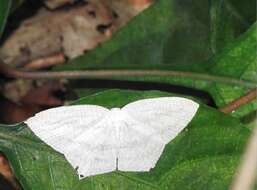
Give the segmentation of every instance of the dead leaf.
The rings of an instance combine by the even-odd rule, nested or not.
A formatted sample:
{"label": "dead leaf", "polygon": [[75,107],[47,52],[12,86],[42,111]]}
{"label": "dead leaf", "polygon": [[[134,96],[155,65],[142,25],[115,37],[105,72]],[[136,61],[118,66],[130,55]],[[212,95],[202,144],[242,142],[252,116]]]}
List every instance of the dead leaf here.
{"label": "dead leaf", "polygon": [[18,103],[22,97],[26,95],[30,89],[34,87],[35,86],[35,82],[31,80],[17,79],[18,80],[14,80],[6,82],[3,86],[3,90],[2,92],[5,97],[14,102]]}
{"label": "dead leaf", "polygon": [[0,186],[2,182],[2,185],[0,189],[7,190],[7,188],[11,190],[11,189],[16,190],[21,190],[22,188],[20,184],[14,175],[11,168],[9,163],[7,159],[4,154],[0,152],[0,172],[2,180],[0,182]]}
{"label": "dead leaf", "polygon": [[65,61],[65,57],[63,53],[58,53],[60,54],[56,54],[49,57],[41,58],[40,58],[29,63],[24,66],[26,68],[32,70],[36,70],[40,69],[47,68],[64,63]]}
{"label": "dead leaf", "polygon": [[62,100],[54,95],[55,92],[58,91],[65,91],[64,85],[59,81],[50,81],[43,83],[41,86],[30,89],[25,96],[21,98],[20,103],[22,103],[24,105],[31,105],[50,106],[58,106],[63,104],[63,100]]}
{"label": "dead leaf", "polygon": [[0,108],[1,106],[0,113],[0,122],[2,123],[11,124],[21,122],[32,116],[36,113],[42,110],[43,109],[39,106],[31,105],[20,105],[11,101],[4,97],[1,97],[0,100]]}
{"label": "dead leaf", "polygon": [[50,9],[55,9],[67,4],[71,4],[74,3],[75,0],[44,0],[45,5]]}
{"label": "dead leaf", "polygon": [[[0,50],[0,56],[7,64],[11,64],[14,66],[20,66],[37,59],[50,56],[55,54],[62,53],[69,59],[82,54],[86,51],[95,48],[100,43],[110,38],[112,31],[111,27],[114,20],[115,19],[111,10],[101,0],[96,0],[82,5],[76,5],[63,9],[59,9],[55,11],[49,11],[43,8],[35,16],[22,22],[19,28],[15,31],[12,34],[4,43]],[[105,27],[103,31],[98,31],[99,26],[103,26]]]}
{"label": "dead leaf", "polygon": [[[16,102],[12,101],[9,99],[5,97],[0,97],[0,122],[5,123],[15,123],[23,121],[32,116],[36,113],[46,108],[48,108],[63,105],[63,99],[59,96],[58,98],[55,93],[58,92],[62,92],[62,94],[65,90],[63,83],[60,81],[46,81],[48,82],[43,82],[42,84],[34,82],[30,87],[23,96],[20,96],[18,101]],[[22,86],[18,87],[22,89]]]}
{"label": "dead leaf", "polygon": [[117,19],[115,20],[115,24],[117,28],[119,28],[125,25],[130,20],[144,10],[150,6],[154,1],[154,0],[113,0],[108,0],[108,1],[110,5],[117,15]]}

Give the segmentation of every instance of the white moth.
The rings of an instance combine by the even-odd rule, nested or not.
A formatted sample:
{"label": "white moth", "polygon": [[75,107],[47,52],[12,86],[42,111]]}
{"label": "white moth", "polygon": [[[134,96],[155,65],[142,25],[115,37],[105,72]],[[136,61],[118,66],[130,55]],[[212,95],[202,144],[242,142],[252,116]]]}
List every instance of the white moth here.
{"label": "white moth", "polygon": [[47,110],[39,113],[25,122],[36,135],[57,151],[62,153],[72,166],[78,172],[80,179],[88,176],[110,172],[115,170],[126,171],[148,171],[155,166],[164,149],[165,145],[177,136],[187,125],[196,113],[199,106],[196,102],[185,98],[175,97],[162,97],[160,98],[146,99],[133,102],[128,104],[122,108],[117,108],[109,109],[96,105],[84,105],[64,106]]}

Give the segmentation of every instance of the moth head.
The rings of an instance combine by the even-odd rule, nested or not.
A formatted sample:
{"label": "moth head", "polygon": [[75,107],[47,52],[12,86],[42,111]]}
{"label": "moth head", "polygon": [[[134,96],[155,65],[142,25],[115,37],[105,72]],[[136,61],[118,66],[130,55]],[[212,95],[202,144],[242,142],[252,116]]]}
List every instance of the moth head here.
{"label": "moth head", "polygon": [[121,108],[112,108],[109,113],[109,118],[111,118],[112,122],[119,122],[126,121],[126,118],[127,116]]}
{"label": "moth head", "polygon": [[113,112],[117,112],[118,110],[118,112],[122,109],[118,108],[113,108],[109,111]]}

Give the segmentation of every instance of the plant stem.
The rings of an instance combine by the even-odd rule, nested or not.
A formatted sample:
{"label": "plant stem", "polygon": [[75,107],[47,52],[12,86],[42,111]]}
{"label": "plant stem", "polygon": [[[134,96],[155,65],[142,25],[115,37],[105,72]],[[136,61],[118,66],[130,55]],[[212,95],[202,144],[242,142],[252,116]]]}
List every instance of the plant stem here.
{"label": "plant stem", "polygon": [[17,70],[6,65],[0,61],[0,71],[8,77],[16,78],[31,79],[58,79],[63,78],[68,79],[91,78],[97,78],[120,77],[130,77],[143,76],[141,77],[149,76],[168,77],[191,78],[197,80],[207,81],[212,82],[219,82],[223,83],[251,88],[255,87],[256,85],[255,83],[250,81],[240,80],[228,77],[218,76],[214,76],[207,74],[203,74],[190,72],[172,71],[150,70],[97,70],[75,71],[71,71],[49,72],[33,72],[23,71]]}
{"label": "plant stem", "polygon": [[[240,166],[238,171],[236,174],[231,186],[230,190],[250,190],[255,180],[257,173],[257,127],[255,127],[252,136],[249,141],[247,148],[242,160],[241,166]],[[247,94],[233,101],[229,104],[224,107],[218,110],[225,113],[229,113],[242,106],[254,100],[256,100],[257,94],[257,88],[255,88],[247,93]]]}
{"label": "plant stem", "polygon": [[65,58],[64,54],[60,53],[57,54],[43,58],[40,58],[33,61],[25,65],[24,64],[24,68],[33,69],[33,70],[37,69],[48,68],[55,65],[61,64],[65,62]]}
{"label": "plant stem", "polygon": [[242,106],[243,105],[244,105],[254,100],[256,100],[257,94],[257,88],[256,88],[252,90],[247,93],[246,95],[242,96],[239,98],[233,101],[227,105],[219,109],[219,111],[226,113],[229,113]]}
{"label": "plant stem", "polygon": [[256,178],[257,172],[257,127],[255,127],[255,128],[247,146],[246,151],[242,159],[242,162],[240,167],[234,179],[230,189],[233,190],[250,190],[254,184]]}

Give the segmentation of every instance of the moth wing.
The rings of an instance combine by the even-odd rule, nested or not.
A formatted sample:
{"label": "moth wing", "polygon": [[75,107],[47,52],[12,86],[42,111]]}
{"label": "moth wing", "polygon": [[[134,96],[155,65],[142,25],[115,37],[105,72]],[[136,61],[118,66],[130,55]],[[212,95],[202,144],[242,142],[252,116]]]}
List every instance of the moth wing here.
{"label": "moth wing", "polygon": [[165,143],[159,137],[154,135],[155,133],[147,124],[139,123],[131,119],[126,119],[126,125],[122,127],[122,129],[120,132],[120,146],[118,152],[118,169],[121,171],[148,171],[153,168],[155,164],[158,160],[165,146]]}
{"label": "moth wing", "polygon": [[117,137],[116,132],[113,127],[112,119],[111,117],[107,117],[101,121],[94,126],[94,128],[82,133],[74,139],[74,143],[71,144],[67,149],[65,153],[65,157],[69,160],[72,166],[77,169],[77,171],[81,179],[88,176],[110,172],[116,170],[117,152],[118,145],[117,142]]}
{"label": "moth wing", "polygon": [[128,171],[148,171],[154,167],[164,149],[165,145],[177,136],[187,125],[190,122],[197,111],[199,106],[196,102],[185,98],[175,97],[165,97],[161,98],[157,98],[141,100],[131,103],[122,108],[122,109],[128,116],[126,127],[123,128],[122,132],[123,145],[119,151],[118,160],[118,166],[119,170]]}
{"label": "moth wing", "polygon": [[[102,173],[109,171],[115,170],[116,166],[116,152],[112,148],[111,150],[101,149],[101,146],[109,141],[114,145],[115,137],[107,134],[110,133],[109,129],[105,129],[108,118],[106,117],[110,110],[100,106],[90,105],[76,105],[74,106],[64,106],[43,111],[30,118],[25,122],[35,134],[47,144],[64,155],[74,168],[78,169],[78,173],[82,175],[81,177]],[[104,134],[110,138],[108,139],[103,139]],[[88,169],[88,173],[84,171]],[[108,163],[103,161],[110,161]]]}
{"label": "moth wing", "polygon": [[34,116],[25,121],[25,122],[29,127],[39,138],[59,152],[64,153],[68,145],[73,142],[75,137],[95,126],[106,114],[109,110],[105,108],[100,106],[88,105],[77,105],[73,106],[63,106],[46,110],[38,113]]}

